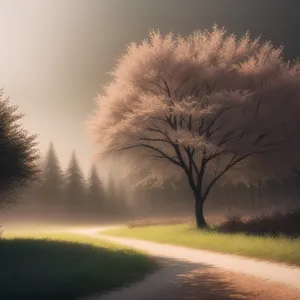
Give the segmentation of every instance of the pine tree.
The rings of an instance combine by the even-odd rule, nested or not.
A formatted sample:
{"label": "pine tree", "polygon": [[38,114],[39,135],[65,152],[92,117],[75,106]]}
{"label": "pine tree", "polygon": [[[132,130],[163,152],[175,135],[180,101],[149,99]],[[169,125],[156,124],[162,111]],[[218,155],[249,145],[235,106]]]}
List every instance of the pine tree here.
{"label": "pine tree", "polygon": [[97,172],[95,165],[92,165],[90,172],[89,179],[88,177],[87,192],[87,202],[88,210],[94,212],[98,212],[96,213],[102,212],[103,214],[105,207],[105,198],[102,181],[100,179]]}
{"label": "pine tree", "polygon": [[61,168],[52,142],[51,142],[48,149],[45,160],[43,168],[42,173],[41,183],[38,195],[40,199],[40,203],[44,203],[48,205],[60,205],[62,200],[63,177]]}
{"label": "pine tree", "polygon": [[79,165],[76,157],[75,152],[73,152],[65,175],[65,182],[66,180],[65,189],[65,195],[68,209],[72,211],[73,212],[77,212],[81,211],[83,207],[82,205],[84,200],[85,192],[85,186],[84,177]]}

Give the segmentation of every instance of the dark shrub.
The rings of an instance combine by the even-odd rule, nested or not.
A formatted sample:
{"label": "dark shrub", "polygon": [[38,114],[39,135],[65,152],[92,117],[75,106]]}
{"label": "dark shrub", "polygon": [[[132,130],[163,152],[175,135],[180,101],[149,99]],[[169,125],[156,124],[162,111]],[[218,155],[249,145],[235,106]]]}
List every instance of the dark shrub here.
{"label": "dark shrub", "polygon": [[218,227],[221,232],[234,233],[244,233],[254,235],[269,235],[276,236],[280,235],[295,236],[300,236],[300,209],[288,212],[276,212],[268,214],[261,215],[247,220],[240,217],[227,217],[229,218]]}

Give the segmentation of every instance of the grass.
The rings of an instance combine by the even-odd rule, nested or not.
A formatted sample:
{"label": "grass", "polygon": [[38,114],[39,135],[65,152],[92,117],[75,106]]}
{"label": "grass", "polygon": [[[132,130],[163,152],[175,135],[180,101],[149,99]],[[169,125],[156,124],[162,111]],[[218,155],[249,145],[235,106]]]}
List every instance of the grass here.
{"label": "grass", "polygon": [[11,300],[73,300],[96,293],[101,293],[128,284],[141,278],[157,266],[152,259],[140,252],[135,251],[125,247],[121,247],[92,238],[88,238],[75,234],[54,234],[37,235],[34,239],[27,233],[17,238],[11,235],[7,238],[0,240],[0,299]]}
{"label": "grass", "polygon": [[246,235],[241,233],[237,234],[230,234],[213,231],[198,230],[191,225],[180,225],[155,226],[128,228],[124,227],[119,229],[109,230],[103,233],[112,236],[118,236],[139,239],[148,240],[157,242],[184,246],[186,247],[240,255],[247,256],[260,259],[286,263],[296,265],[300,265],[300,238],[290,238],[283,236],[274,237],[268,236],[263,237]]}

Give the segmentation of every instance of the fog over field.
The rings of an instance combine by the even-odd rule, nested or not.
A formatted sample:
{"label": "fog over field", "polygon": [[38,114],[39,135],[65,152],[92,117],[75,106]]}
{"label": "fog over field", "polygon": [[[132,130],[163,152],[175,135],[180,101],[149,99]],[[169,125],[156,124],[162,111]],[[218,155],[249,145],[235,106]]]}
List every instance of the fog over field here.
{"label": "fog over field", "polygon": [[[150,29],[159,29],[162,34],[171,32],[185,36],[197,30],[210,30],[215,23],[240,37],[248,30],[253,38],[261,35],[262,41],[269,40],[277,47],[284,45],[284,58],[295,59],[300,54],[300,42],[296,37],[300,22],[297,14],[299,6],[298,1],[289,1],[288,6],[285,1],[216,0],[188,1],[184,6],[180,0],[150,1],[60,0],[50,1],[28,0],[0,0],[0,34],[3,46],[0,50],[0,86],[4,88],[4,98],[9,96],[13,105],[17,105],[24,116],[22,123],[30,132],[37,133],[38,149],[41,156],[39,164],[44,171],[44,180],[50,181],[42,187],[32,186],[25,191],[19,192],[16,205],[9,206],[1,215],[2,224],[39,221],[53,223],[74,223],[120,222],[143,217],[156,218],[193,216],[194,202],[187,180],[183,178],[178,182],[166,182],[162,188],[151,188],[135,187],[135,183],[141,179],[130,175],[122,178],[119,165],[110,160],[97,160],[98,149],[92,147],[86,124],[96,107],[95,97],[103,92],[103,86],[112,79],[111,73],[128,44],[134,41],[139,43],[146,38]],[[204,207],[208,215],[224,217],[233,214],[251,215],[274,209],[284,210],[298,205],[299,186],[298,177],[279,184],[271,181],[263,186],[227,186],[215,188]],[[68,199],[77,197],[82,199],[70,209]],[[66,191],[72,189],[73,179],[80,185],[72,195]],[[55,159],[48,158],[51,142]],[[102,200],[96,203],[94,199],[97,193]],[[91,174],[93,163],[97,174]],[[50,165],[52,172],[46,170]],[[72,152],[75,158],[72,162]]]}

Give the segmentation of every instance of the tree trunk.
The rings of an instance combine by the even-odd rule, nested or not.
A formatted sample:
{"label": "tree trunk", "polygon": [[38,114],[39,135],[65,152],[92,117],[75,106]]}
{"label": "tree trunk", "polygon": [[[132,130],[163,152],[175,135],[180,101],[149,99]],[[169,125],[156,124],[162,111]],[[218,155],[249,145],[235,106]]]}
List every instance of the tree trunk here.
{"label": "tree trunk", "polygon": [[202,228],[200,229],[207,228],[207,224],[205,218],[204,219],[203,209],[203,205],[204,203],[203,198],[197,195],[195,195],[195,212],[196,222],[197,228]]}

